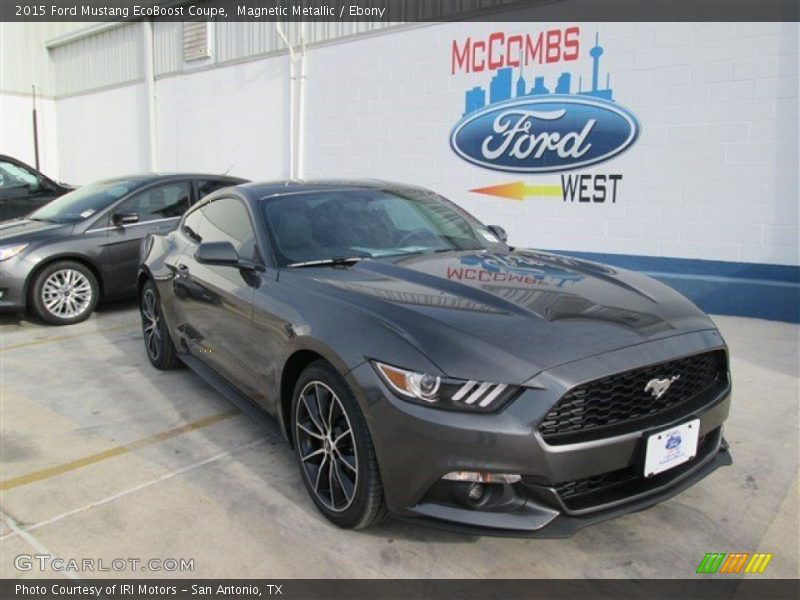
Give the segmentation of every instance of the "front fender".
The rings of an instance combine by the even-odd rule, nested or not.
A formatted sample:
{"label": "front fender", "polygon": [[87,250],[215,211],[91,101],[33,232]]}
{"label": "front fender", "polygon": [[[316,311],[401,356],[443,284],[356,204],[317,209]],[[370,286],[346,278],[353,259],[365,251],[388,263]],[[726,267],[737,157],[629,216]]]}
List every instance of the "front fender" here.
{"label": "front fender", "polygon": [[277,386],[276,401],[273,409],[285,435],[289,439],[287,407],[291,401],[284,394],[292,392],[286,386],[285,378],[296,375],[289,366],[298,353],[313,352],[331,364],[350,386],[363,413],[369,422],[371,412],[368,397],[364,394],[351,374],[354,369],[372,359],[408,369],[444,375],[441,369],[433,363],[401,336],[361,312],[342,307],[336,311],[336,319],[331,319],[329,315],[307,321],[301,325],[287,325],[288,335],[279,362],[281,369]]}

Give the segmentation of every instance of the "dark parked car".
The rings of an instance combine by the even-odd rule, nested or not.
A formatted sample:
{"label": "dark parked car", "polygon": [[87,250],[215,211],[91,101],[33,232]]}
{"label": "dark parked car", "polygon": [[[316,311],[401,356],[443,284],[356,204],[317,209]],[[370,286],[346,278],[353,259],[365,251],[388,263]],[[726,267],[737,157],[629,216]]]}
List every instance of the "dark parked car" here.
{"label": "dark parked car", "polygon": [[55,182],[37,170],[21,161],[6,155],[0,155],[0,222],[24,216],[39,208],[54,199],[74,189],[72,186]]}
{"label": "dark parked car", "polygon": [[82,321],[90,315],[98,300],[135,296],[141,244],[147,233],[160,232],[165,233],[174,228],[185,211],[199,199],[212,191],[241,183],[246,180],[226,176],[193,174],[155,175],[149,174],[107,180],[88,185],[60,197],[24,218],[0,224],[0,309],[20,311],[29,306],[45,321],[54,324],[67,324]]}
{"label": "dark parked car", "polygon": [[726,345],[712,321],[678,292],[646,276],[585,261],[507,246],[502,228],[484,225],[448,201],[425,189],[378,182],[245,184],[212,194],[186,214],[177,229],[145,240],[139,287],[145,346],[152,365],[163,370],[183,361],[244,408],[254,403],[273,416],[294,448],[304,484],[319,510],[338,526],[360,529],[389,514],[468,531],[563,536],[586,524],[650,506],[681,491],[731,461],[721,428],[729,410],[730,386]]}

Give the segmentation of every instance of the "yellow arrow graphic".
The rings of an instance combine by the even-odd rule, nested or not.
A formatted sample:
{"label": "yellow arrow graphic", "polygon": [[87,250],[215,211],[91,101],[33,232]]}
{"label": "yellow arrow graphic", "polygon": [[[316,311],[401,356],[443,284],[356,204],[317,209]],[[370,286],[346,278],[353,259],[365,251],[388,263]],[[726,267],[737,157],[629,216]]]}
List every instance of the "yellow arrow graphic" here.
{"label": "yellow arrow graphic", "polygon": [[528,185],[521,181],[479,188],[470,190],[471,192],[501,197],[519,201],[523,200],[529,196],[562,196],[562,190],[560,185]]}

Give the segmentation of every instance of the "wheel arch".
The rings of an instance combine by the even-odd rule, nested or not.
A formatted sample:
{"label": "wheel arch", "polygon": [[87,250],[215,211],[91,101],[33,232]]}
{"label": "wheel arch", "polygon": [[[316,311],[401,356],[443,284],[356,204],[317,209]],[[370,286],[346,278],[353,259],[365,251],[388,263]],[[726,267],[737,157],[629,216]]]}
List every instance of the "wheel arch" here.
{"label": "wheel arch", "polygon": [[42,270],[57,262],[69,260],[81,264],[90,270],[94,276],[98,284],[98,300],[103,300],[106,289],[106,283],[103,276],[102,271],[96,263],[84,255],[72,254],[67,254],[52,255],[43,260],[33,269],[26,279],[24,287],[24,296],[26,303],[30,303],[32,299],[33,285]]}
{"label": "wheel arch", "polygon": [[141,298],[142,290],[145,284],[149,279],[153,279],[152,274],[146,266],[141,268],[137,275],[137,298]]}
{"label": "wheel arch", "polygon": [[294,444],[291,426],[291,409],[293,392],[298,379],[304,370],[311,364],[319,360],[323,360],[331,365],[343,378],[349,370],[343,360],[329,348],[320,342],[307,338],[302,345],[294,347],[285,360],[281,371],[278,389],[280,399],[277,403],[278,419],[283,434],[290,445]]}

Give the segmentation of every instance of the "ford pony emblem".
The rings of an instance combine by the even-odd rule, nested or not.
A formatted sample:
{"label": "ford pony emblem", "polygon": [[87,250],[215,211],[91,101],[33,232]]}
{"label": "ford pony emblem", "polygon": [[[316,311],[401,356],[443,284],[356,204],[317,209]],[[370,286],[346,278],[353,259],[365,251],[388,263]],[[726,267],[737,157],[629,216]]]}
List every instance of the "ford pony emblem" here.
{"label": "ford pony emblem", "polygon": [[670,378],[660,379],[655,378],[650,380],[647,384],[644,391],[652,394],[654,398],[659,399],[666,393],[672,384],[674,382],[680,378],[680,375],[676,375]]}

